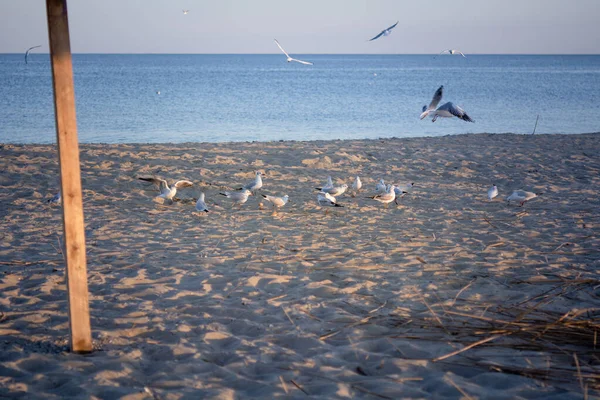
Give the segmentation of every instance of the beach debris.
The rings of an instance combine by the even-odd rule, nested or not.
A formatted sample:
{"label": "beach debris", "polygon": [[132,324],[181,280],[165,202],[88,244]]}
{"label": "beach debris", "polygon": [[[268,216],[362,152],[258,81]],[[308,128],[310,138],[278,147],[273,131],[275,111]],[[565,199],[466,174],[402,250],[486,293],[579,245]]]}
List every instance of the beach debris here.
{"label": "beach debris", "polygon": [[487,194],[489,201],[492,201],[498,194],[498,189],[496,185],[493,185],[487,192]]}
{"label": "beach debris", "polygon": [[355,180],[352,185],[352,197],[355,197],[359,192],[362,187],[362,183],[359,176],[356,176]]}
{"label": "beach debris", "polygon": [[339,186],[334,186],[330,188],[323,187],[321,188],[316,188],[314,189],[321,191],[319,192],[324,192],[329,194],[332,196],[339,196],[343,194],[348,188],[348,184],[343,184]]}
{"label": "beach debris", "polygon": [[374,37],[369,40],[370,41],[372,41],[377,39],[383,36],[389,36],[391,33],[393,28],[395,28],[399,22],[398,20],[396,23],[389,27],[383,30],[378,34]]}
{"label": "beach debris", "polygon": [[282,47],[279,42],[275,39],[274,40],[281,51],[286,55],[288,63],[294,61],[302,64],[309,65],[313,65],[313,63],[311,62],[304,61],[297,59],[291,57]]}
{"label": "beach debris", "polygon": [[274,211],[279,208],[283,207],[289,201],[289,197],[287,194],[281,197],[266,195],[262,195],[262,197],[273,204],[273,209]]}
{"label": "beach debris", "polygon": [[249,196],[253,194],[252,193],[251,191],[247,189],[243,189],[242,191],[231,192],[225,191],[218,194],[225,196],[233,201],[232,207],[236,205],[237,204],[240,209],[242,205],[247,201]]}
{"label": "beach debris", "polygon": [[152,177],[138,177],[138,179],[145,181],[151,182],[158,186],[160,193],[156,198],[160,198],[173,201],[173,198],[177,192],[177,189],[193,186],[193,182],[186,180],[179,180],[170,188],[166,180],[160,178]]}
{"label": "beach debris", "polygon": [[437,108],[436,108],[442,98],[444,86],[442,84],[436,91],[429,106],[424,105],[420,117],[421,120],[431,114],[432,116],[432,122],[436,121],[438,117],[450,118],[455,117],[468,122],[474,122],[466,113],[462,108],[450,102],[448,102]]}
{"label": "beach debris", "polygon": [[534,198],[538,197],[538,194],[535,193],[522,190],[515,190],[511,195],[506,198],[508,205],[512,201],[516,201],[520,203],[520,206],[523,206],[525,202],[526,202]]}
{"label": "beach debris", "polygon": [[388,188],[385,193],[379,194],[374,196],[366,197],[375,200],[384,204],[384,207],[387,208],[388,204],[391,202],[395,201],[396,197],[395,189],[395,185],[388,185]]}
{"label": "beach debris", "polygon": [[237,189],[238,190],[248,190],[252,192],[254,195],[256,191],[262,188],[263,184],[262,179],[262,174],[260,171],[256,171],[255,174],[255,179],[242,187]]}
{"label": "beach debris", "polygon": [[439,53],[440,55],[446,53],[447,53],[450,55],[457,55],[459,54],[465,58],[467,57],[461,52],[461,51],[453,49],[447,49],[449,50],[444,50]]}
{"label": "beach debris", "polygon": [[206,205],[205,200],[205,194],[204,192],[200,192],[199,197],[196,203],[195,207],[196,211],[208,213],[209,211]]}

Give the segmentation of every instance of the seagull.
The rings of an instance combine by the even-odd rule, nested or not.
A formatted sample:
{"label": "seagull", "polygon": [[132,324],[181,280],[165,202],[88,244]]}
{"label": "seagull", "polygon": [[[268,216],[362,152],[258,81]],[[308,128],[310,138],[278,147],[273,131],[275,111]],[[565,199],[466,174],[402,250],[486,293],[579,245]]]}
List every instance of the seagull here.
{"label": "seagull", "polygon": [[382,36],[386,36],[390,35],[393,28],[395,28],[399,22],[398,20],[395,24],[387,28],[382,31],[377,35],[368,41],[372,41],[381,37]]}
{"label": "seagull", "polygon": [[437,106],[441,100],[443,93],[443,85],[436,90],[429,106],[423,106],[422,113],[420,116],[421,121],[430,114],[432,114],[432,122],[435,122],[438,117],[443,117],[450,118],[455,116],[465,121],[470,122],[474,122],[466,113],[461,107],[455,105],[451,102],[446,103],[436,109]]}
{"label": "seagull", "polygon": [[162,93],[160,91],[156,91],[156,94],[159,95]]}
{"label": "seagull", "polygon": [[335,197],[330,194],[326,192],[319,192],[317,195],[317,201],[319,206],[323,206],[324,205],[326,206],[343,207],[342,205],[338,204]]}
{"label": "seagull", "polygon": [[209,211],[206,205],[205,200],[205,194],[202,192],[200,192],[199,197],[196,203],[195,209],[200,212],[204,212],[208,213]]}
{"label": "seagull", "polygon": [[61,192],[59,191],[58,193],[51,198],[47,200],[47,203],[51,204],[55,203],[59,203],[61,200]]}
{"label": "seagull", "polygon": [[528,192],[523,190],[515,190],[511,195],[506,198],[506,199],[509,205],[511,201],[516,201],[520,202],[520,206],[523,206],[525,202],[537,197],[539,195],[537,194],[532,192]]}
{"label": "seagull", "polygon": [[391,202],[395,201],[396,196],[395,191],[395,186],[390,184],[388,190],[384,193],[377,195],[369,197],[368,197],[384,204],[384,207],[387,208],[388,204]]}
{"label": "seagull", "polygon": [[37,48],[41,47],[41,45],[36,45],[38,46],[34,46],[27,49],[25,53],[25,62],[27,65],[28,61],[28,55],[31,50]]}
{"label": "seagull", "polygon": [[263,174],[259,171],[258,170],[255,174],[255,179],[242,187],[237,189],[238,190],[248,190],[252,192],[254,195],[254,192],[262,188],[263,184],[261,176]]}
{"label": "seagull", "polygon": [[186,15],[188,14],[190,10],[182,10],[183,14]]}
{"label": "seagull", "polygon": [[380,179],[379,184],[378,182],[375,188],[375,191],[379,193],[380,192],[385,192],[387,189],[387,187],[384,181],[384,179]]}
{"label": "seagull", "polygon": [[498,194],[498,189],[496,185],[493,185],[487,192],[487,194],[489,201],[492,201]]}
{"label": "seagull", "polygon": [[193,182],[186,180],[179,180],[170,188],[166,180],[154,177],[150,178],[146,177],[139,177],[138,179],[151,182],[158,185],[159,189],[161,193],[156,197],[166,199],[172,201],[177,191],[177,189],[187,187],[193,186]]}
{"label": "seagull", "polygon": [[334,186],[330,188],[325,187],[321,188],[317,188],[315,189],[329,194],[332,196],[337,196],[342,195],[348,188],[348,184],[344,184],[340,186]]}
{"label": "seagull", "polygon": [[274,196],[266,195],[263,194],[262,197],[273,204],[273,209],[274,211],[279,208],[283,207],[289,201],[289,197],[287,194],[282,197],[278,197]]}
{"label": "seagull", "polygon": [[362,187],[362,183],[359,177],[360,176],[356,176],[355,180],[352,185],[352,188],[353,192],[352,197],[353,197],[359,192]]}
{"label": "seagull", "polygon": [[450,55],[460,54],[461,55],[465,58],[467,57],[461,52],[457,50],[451,49],[447,50],[444,50],[438,54],[442,54],[447,52]]}
{"label": "seagull", "polygon": [[229,192],[219,193],[224,196],[234,201],[232,207],[236,204],[238,204],[240,208],[248,199],[249,196],[253,194],[252,193],[249,189],[244,189],[240,192],[236,191],[237,192]]}
{"label": "seagull", "polygon": [[396,204],[398,204],[397,200],[399,199],[397,198],[401,198],[406,194],[411,192],[414,185],[414,182],[410,182],[412,183],[396,185],[394,189],[395,194],[396,196],[395,200],[394,200]]}
{"label": "seagull", "polygon": [[291,57],[282,47],[276,39],[274,39],[277,45],[280,49],[287,57],[287,62],[295,61],[296,62],[307,65],[313,65],[313,63],[311,62],[304,61],[297,59]]}

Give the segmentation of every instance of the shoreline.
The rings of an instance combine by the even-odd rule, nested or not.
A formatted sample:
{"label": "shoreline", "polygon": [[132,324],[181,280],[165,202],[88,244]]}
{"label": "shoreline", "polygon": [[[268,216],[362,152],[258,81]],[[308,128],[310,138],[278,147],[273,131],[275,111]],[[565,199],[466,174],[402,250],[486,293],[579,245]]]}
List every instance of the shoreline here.
{"label": "shoreline", "polygon": [[[194,396],[213,398],[272,398],[276,396],[331,398],[380,398],[537,397],[561,399],[600,395],[600,369],[593,337],[600,324],[597,271],[600,266],[600,134],[469,134],[434,137],[315,141],[135,144],[80,144],[92,330],[95,351],[85,357],[66,352],[68,325],[61,245],[62,210],[45,202],[57,189],[58,164],[55,144],[0,146],[0,330],[0,396],[171,398]],[[262,194],[289,195],[292,200],[274,215],[260,196],[253,197],[237,211],[221,193],[249,182],[257,169],[264,173]],[[365,189],[357,196],[337,196],[342,208],[319,208],[314,188],[322,186],[330,174],[335,184],[349,184],[359,174]],[[155,203],[156,188],[136,178],[141,175],[155,175],[168,180],[191,179],[195,186],[179,190],[174,205]],[[387,208],[369,198],[379,178],[391,183],[415,182],[414,191]],[[507,206],[504,198],[517,188],[544,193],[522,206]],[[194,214],[194,203],[201,189],[206,195],[209,214]],[[501,195],[488,202],[486,190],[496,183]]]}

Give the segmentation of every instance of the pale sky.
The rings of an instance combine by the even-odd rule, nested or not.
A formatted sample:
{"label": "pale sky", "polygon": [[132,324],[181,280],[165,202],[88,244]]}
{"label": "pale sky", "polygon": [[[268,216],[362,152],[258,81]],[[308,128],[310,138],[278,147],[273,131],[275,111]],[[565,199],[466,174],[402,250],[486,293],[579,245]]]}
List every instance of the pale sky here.
{"label": "pale sky", "polygon": [[[77,53],[279,53],[272,39],[277,38],[291,54],[434,54],[446,49],[454,49],[473,54],[600,54],[600,0],[302,0],[69,0],[68,5],[72,52]],[[40,44],[39,53],[49,52],[45,0],[0,0],[0,53],[22,53],[29,47]],[[390,35],[371,42],[367,40],[396,22],[400,22]],[[182,9],[190,9],[186,16]]]}

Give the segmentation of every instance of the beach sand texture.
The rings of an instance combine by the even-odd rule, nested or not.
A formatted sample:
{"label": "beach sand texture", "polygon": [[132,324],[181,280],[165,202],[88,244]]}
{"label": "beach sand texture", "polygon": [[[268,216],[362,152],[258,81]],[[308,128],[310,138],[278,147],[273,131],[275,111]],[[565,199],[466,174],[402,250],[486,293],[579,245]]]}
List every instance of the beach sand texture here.
{"label": "beach sand texture", "polygon": [[[81,154],[91,318],[95,351],[87,356],[68,353],[68,324],[60,207],[45,202],[57,192],[58,162],[54,145],[1,145],[0,155],[0,397],[28,398],[176,399],[185,398],[344,398],[385,399],[414,398],[579,399],[600,394],[600,345],[596,337],[600,323],[600,200],[600,134],[550,135],[479,134],[426,138],[302,142],[81,145]],[[337,197],[343,208],[318,208],[315,188],[323,185],[330,174],[336,184],[351,183],[358,174],[364,185],[360,195]],[[195,186],[179,190],[173,205],[155,203],[156,189],[138,176],[157,176],[169,180],[190,179]],[[416,182],[415,190],[387,208],[369,198],[381,177],[388,183]],[[255,171],[263,172],[264,187],[239,210],[231,208],[231,201],[217,193],[239,187],[253,179]],[[515,188],[544,193],[521,207],[503,201]],[[290,202],[275,214],[259,194],[290,195]],[[193,211],[200,190],[205,191],[209,214]],[[494,183],[501,194],[491,203],[485,194]]]}

